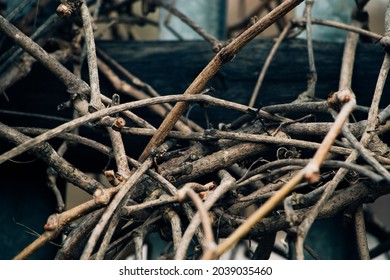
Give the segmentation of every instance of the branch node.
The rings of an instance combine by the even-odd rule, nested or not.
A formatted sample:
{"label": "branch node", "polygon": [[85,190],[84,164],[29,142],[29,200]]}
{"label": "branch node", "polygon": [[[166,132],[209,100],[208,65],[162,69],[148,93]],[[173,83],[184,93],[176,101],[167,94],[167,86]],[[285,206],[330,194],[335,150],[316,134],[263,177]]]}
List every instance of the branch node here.
{"label": "branch node", "polygon": [[235,54],[225,47],[223,48],[222,48],[218,54],[217,54],[220,59],[222,62],[224,64],[228,62],[229,62],[234,59],[235,55]]}
{"label": "branch node", "polygon": [[121,117],[117,117],[114,122],[112,126],[112,129],[119,132],[126,124],[126,121]]}
{"label": "branch node", "polygon": [[313,163],[309,163],[303,170],[304,177],[303,175],[303,177],[307,182],[312,183],[318,182],[320,180],[320,176],[319,167],[315,164]]}
{"label": "branch node", "polygon": [[66,0],[66,1],[58,6],[56,10],[57,15],[62,18],[68,18],[75,14],[82,4],[83,2],[80,0]]}
{"label": "branch node", "polygon": [[104,174],[106,178],[112,186],[117,186],[121,183],[119,179],[116,176],[114,171],[112,170],[106,170],[105,169]]}
{"label": "branch node", "polygon": [[44,229],[47,231],[55,231],[60,230],[60,224],[59,219],[60,215],[56,213],[55,213],[51,215],[50,215],[47,220],[46,224],[44,225]]}
{"label": "branch node", "polygon": [[106,205],[110,202],[111,196],[109,192],[105,189],[101,188],[97,188],[94,193],[93,195],[96,205]]}

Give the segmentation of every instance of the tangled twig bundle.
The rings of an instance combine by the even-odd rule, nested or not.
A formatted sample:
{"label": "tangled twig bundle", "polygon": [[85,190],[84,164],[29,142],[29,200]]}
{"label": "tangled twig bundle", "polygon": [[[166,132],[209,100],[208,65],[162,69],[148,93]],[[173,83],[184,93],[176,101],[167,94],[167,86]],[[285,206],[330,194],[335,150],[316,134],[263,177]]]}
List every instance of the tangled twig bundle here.
{"label": "tangled twig bundle", "polygon": [[[286,231],[291,241],[288,258],[304,259],[304,250],[316,255],[304,242],[314,220],[333,217],[342,212],[352,214],[355,226],[357,250],[361,259],[371,258],[367,243],[363,205],[390,192],[390,149],[380,136],[387,133],[390,107],[378,108],[389,69],[388,40],[390,7],[387,12],[386,32],[384,36],[365,30],[361,17],[366,1],[358,1],[351,25],[311,18],[312,1],[306,1],[305,16],[285,23],[260,75],[249,105],[210,96],[207,84],[225,63],[230,62],[243,47],[304,0],[285,0],[259,20],[254,20],[234,39],[226,43],[220,42],[165,1],[142,1],[144,14],[161,7],[180,17],[210,43],[216,54],[182,94],[160,96],[152,86],[134,76],[100,49],[96,51],[93,24],[106,15],[99,0],[92,8],[92,17],[85,1],[63,1],[57,12],[65,19],[48,19],[46,24],[29,37],[0,15],[0,29],[26,52],[11,48],[12,60],[19,58],[26,70],[10,71],[19,66],[2,56],[1,92],[29,73],[35,60],[41,63],[65,85],[70,95],[69,101],[59,105],[60,109],[73,108],[75,118],[52,129],[25,127],[12,127],[0,122],[0,138],[16,146],[0,155],[0,164],[28,151],[47,164],[48,184],[56,194],[58,212],[51,215],[44,226],[44,233],[17,255],[15,259],[27,258],[45,244],[61,235],[63,240],[55,259],[122,259],[131,256],[141,260],[148,235],[156,231],[168,244],[160,259],[216,259],[243,240],[256,240],[257,248],[251,252],[251,259],[268,259],[273,250],[277,231]],[[260,108],[254,107],[265,74],[279,45],[288,37],[303,31],[307,31],[309,66],[307,89],[291,103],[270,105]],[[344,49],[339,86],[325,101],[317,98],[315,93],[317,78],[311,34],[311,24],[323,24],[349,30]],[[354,62],[359,35],[379,41],[386,50],[370,108],[360,106],[351,86]],[[91,177],[80,170],[75,163],[70,164],[65,158],[69,143],[86,146],[115,159],[115,169],[104,170],[107,183]],[[217,128],[204,128],[182,116],[192,102],[238,112],[242,116]],[[64,209],[64,202],[56,183],[59,177],[92,195],[91,199],[71,209]],[[44,28],[57,28],[68,24],[77,26],[70,43],[57,41],[62,48],[51,54],[41,47],[47,39]],[[137,160],[126,155],[127,143],[122,138],[129,135],[152,136]],[[109,146],[80,135],[77,128],[90,124],[103,129],[110,140]],[[134,113],[135,108],[149,108],[164,120],[158,128]],[[107,78],[118,93],[109,98],[101,93],[98,71]],[[153,24],[147,17],[131,15],[127,20],[133,24]],[[81,66],[84,56],[88,63],[88,83],[81,78]],[[308,113],[333,117],[335,121],[315,122]],[[47,142],[55,137],[64,142],[57,151]],[[73,73],[61,63],[61,59],[73,58]],[[356,109],[366,114],[366,119],[356,120],[352,114]],[[121,95],[129,95],[135,100],[121,103]],[[121,1],[131,5],[134,1]],[[267,8],[273,1],[266,1]]]}

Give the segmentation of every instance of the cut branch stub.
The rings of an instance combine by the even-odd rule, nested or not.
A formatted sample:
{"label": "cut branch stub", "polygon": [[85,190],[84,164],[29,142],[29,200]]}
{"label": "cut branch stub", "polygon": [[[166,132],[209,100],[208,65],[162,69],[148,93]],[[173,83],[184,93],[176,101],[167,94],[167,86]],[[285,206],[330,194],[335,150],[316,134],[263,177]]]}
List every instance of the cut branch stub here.
{"label": "cut branch stub", "polygon": [[83,2],[80,0],[65,0],[57,7],[56,11],[57,15],[62,18],[68,18],[75,14],[78,9],[79,9]]}

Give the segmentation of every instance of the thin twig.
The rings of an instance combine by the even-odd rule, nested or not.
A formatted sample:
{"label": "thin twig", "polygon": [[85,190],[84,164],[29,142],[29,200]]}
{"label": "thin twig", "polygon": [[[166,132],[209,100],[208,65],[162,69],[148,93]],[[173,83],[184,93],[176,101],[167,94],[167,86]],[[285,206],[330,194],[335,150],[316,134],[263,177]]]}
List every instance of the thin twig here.
{"label": "thin twig", "polygon": [[[56,198],[57,204],[57,211],[60,213],[64,211],[65,205],[61,192],[58,187],[56,182],[57,180],[58,174],[52,167],[48,167],[46,171],[47,175],[47,183],[48,187],[52,190]],[[63,141],[59,148],[58,147],[57,154],[62,158],[68,149],[68,144],[70,144],[66,141]]]}
{"label": "thin twig", "polygon": [[[218,186],[206,200],[204,203],[204,208],[208,211],[221,196],[228,191],[232,190],[236,187],[235,180],[228,172],[224,170],[219,170],[218,175],[221,179],[220,185]],[[199,212],[192,219],[185,232],[180,243],[175,256],[175,259],[178,260],[184,259],[188,247],[195,231],[198,227],[201,221]],[[209,249],[207,252],[214,251]]]}
{"label": "thin twig", "polygon": [[[350,89],[352,84],[352,79],[353,69],[355,58],[356,47],[358,42],[359,37],[357,33],[349,32],[347,36],[346,42],[344,46],[343,56],[340,73],[339,90],[346,89]],[[361,28],[361,23],[353,19],[351,25],[357,27]]]}
{"label": "thin twig", "polygon": [[154,4],[162,7],[167,10],[172,14],[176,16],[183,22],[186,24],[202,37],[213,46],[213,50],[216,52],[220,51],[222,47],[222,43],[216,38],[207,32],[197,24],[194,22],[188,17],[171,5],[170,5],[164,1],[156,0],[151,0]]}
{"label": "thin twig", "polygon": [[19,253],[14,259],[24,259],[31,255],[38,249],[48,242],[54,239],[62,230],[65,225],[94,210],[103,206],[107,204],[113,195],[117,192],[117,188],[112,188],[108,189],[99,189],[95,194],[95,198],[66,211],[59,214],[54,214],[49,217],[44,227],[46,231],[38,238]]}
{"label": "thin twig", "polygon": [[[227,131],[221,131],[212,129],[210,130],[205,130],[204,133],[199,133],[195,132],[189,133],[184,133],[175,131],[171,131],[168,135],[168,137],[172,138],[192,140],[203,141],[210,141],[222,139],[228,139],[240,141],[244,142],[263,143],[278,145],[284,145],[303,148],[310,149],[317,149],[320,145],[319,143],[311,142],[303,140],[293,139],[263,135],[251,133],[231,132]],[[137,135],[146,135],[151,136],[155,134],[156,130],[137,128],[123,128],[121,133],[129,133]],[[342,154],[350,154],[352,150],[346,148],[335,146],[331,146],[331,152]]]}
{"label": "thin twig", "polygon": [[364,219],[363,205],[359,205],[354,215],[355,229],[357,245],[357,247],[360,259],[364,260],[368,260],[370,259],[370,255],[368,247],[366,231]]}
{"label": "thin twig", "polygon": [[171,225],[172,238],[173,244],[173,254],[175,254],[179,245],[181,241],[182,235],[182,227],[180,218],[176,211],[170,208],[168,208],[164,213],[164,218],[168,220]]}
{"label": "thin twig", "polygon": [[113,215],[107,228],[105,232],[104,237],[96,254],[95,257],[96,260],[100,260],[104,259],[104,257],[107,251],[109,244],[117,226],[121,218],[120,214],[119,213],[119,209],[117,209],[113,214]]}
{"label": "thin twig", "polygon": [[182,202],[185,198],[187,196],[192,200],[196,208],[200,218],[202,225],[205,238],[202,242],[203,248],[205,248],[205,250],[209,250],[214,248],[216,246],[210,218],[209,216],[206,208],[199,196],[194,190],[189,187],[183,186],[185,187],[181,188],[178,192],[178,197],[180,202],[181,201]]}
{"label": "thin twig", "polygon": [[164,195],[154,200],[150,200],[139,204],[127,206],[123,206],[121,209],[121,215],[126,217],[130,215],[134,212],[146,209],[152,207],[154,207],[162,205],[166,205],[166,204],[178,202],[178,197],[176,196],[164,196]]}
{"label": "thin twig", "polygon": [[290,21],[284,28],[282,32],[273,46],[269,54],[268,55],[266,60],[259,75],[248,106],[253,107],[254,106],[261,87],[261,86],[272,60],[281,44],[286,37],[287,34],[291,28],[292,26]]}
{"label": "thin twig", "polygon": [[342,133],[343,131],[343,134],[357,151],[358,151],[360,156],[368,163],[382,176],[389,182],[390,182],[390,172],[384,167],[372,156],[370,151],[366,148],[365,148],[363,144],[356,139],[352,134],[347,127],[344,127]]}
{"label": "thin twig", "polygon": [[[126,152],[121,133],[117,131],[110,127],[108,127],[107,130],[110,137],[113,149],[114,156],[116,161],[117,169],[117,175],[120,177],[119,180],[127,179],[130,175],[130,170],[127,159],[126,154]],[[112,98],[113,100],[112,106],[116,106],[119,105],[119,95],[116,95]],[[116,129],[122,129],[122,124],[121,126]]]}
{"label": "thin twig", "polygon": [[87,51],[87,57],[89,77],[90,87],[90,98],[88,111],[92,112],[101,109],[103,106],[100,96],[100,89],[98,71],[96,54],[96,50],[94,36],[92,24],[92,19],[87,5],[84,2],[81,6],[81,15],[83,23],[85,34],[85,43]]}
{"label": "thin twig", "polygon": [[[378,41],[382,39],[383,35],[378,34],[371,31],[366,30],[354,25],[346,24],[339,22],[323,19],[312,18],[311,21],[312,24],[324,25],[325,26],[341,29],[352,32],[354,32],[361,35],[369,37],[374,39],[374,41]],[[306,24],[307,19],[305,18],[300,18],[298,19],[292,19],[292,23],[300,25]]]}
{"label": "thin twig", "polygon": [[315,63],[313,47],[312,30],[312,25],[311,21],[312,15],[312,7],[314,3],[314,0],[306,0],[305,12],[306,14],[306,20],[307,46],[308,53],[309,67],[309,73],[307,85],[306,96],[307,97],[311,99],[314,98],[317,79],[317,73]]}

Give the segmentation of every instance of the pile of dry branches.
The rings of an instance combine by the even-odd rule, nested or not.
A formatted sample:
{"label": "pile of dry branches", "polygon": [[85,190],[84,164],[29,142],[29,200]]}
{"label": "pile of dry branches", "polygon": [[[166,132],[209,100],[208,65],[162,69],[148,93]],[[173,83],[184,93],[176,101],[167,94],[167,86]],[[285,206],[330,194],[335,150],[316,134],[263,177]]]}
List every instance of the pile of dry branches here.
{"label": "pile of dry branches", "polygon": [[[146,237],[153,232],[158,232],[170,245],[160,258],[179,259],[193,258],[212,259],[218,258],[242,239],[256,240],[259,247],[252,253],[254,259],[268,259],[272,251],[276,233],[282,230],[289,233],[294,245],[290,250],[290,256],[304,259],[304,241],[311,226],[316,219],[329,218],[343,211],[353,212],[359,254],[362,259],[369,258],[363,209],[362,205],[390,192],[390,149],[380,136],[388,130],[390,106],[380,110],[379,104],[390,64],[389,54],[385,52],[370,108],[357,107],[357,101],[351,87],[351,83],[356,46],[360,35],[380,42],[387,52],[389,47],[390,21],[390,7],[386,17],[386,37],[365,30],[361,17],[366,1],[358,1],[351,25],[311,18],[312,1],[307,1],[303,17],[286,23],[260,75],[249,106],[209,96],[206,85],[224,64],[230,61],[245,45],[304,0],[275,1],[281,3],[260,20],[255,20],[235,38],[226,43],[218,41],[166,2],[157,0],[141,1],[145,14],[157,8],[164,8],[179,16],[211,43],[216,54],[182,95],[160,96],[151,86],[135,77],[101,51],[96,51],[93,24],[118,6],[131,6],[135,1],[111,1],[104,9],[100,9],[102,1],[64,0],[57,10],[59,16],[53,15],[33,34],[28,36],[10,23],[10,19],[0,16],[0,29],[16,43],[8,51],[9,58],[2,62],[1,93],[29,73],[34,62],[38,61],[58,77],[67,88],[71,98],[61,107],[72,107],[76,114],[74,119],[50,130],[27,127],[14,128],[0,122],[0,138],[13,143],[16,147],[0,155],[0,164],[25,152],[30,152],[46,163],[52,172],[48,173],[50,185],[57,194],[59,211],[48,218],[44,233],[14,258],[19,259],[27,258],[46,243],[62,234],[63,242],[57,253],[56,259],[123,259],[135,254],[135,259],[141,259]],[[283,40],[306,30],[310,69],[307,88],[293,103],[268,106],[260,109],[253,107],[263,78],[272,57]],[[315,92],[317,77],[312,47],[311,24],[323,24],[349,30],[343,57],[339,88],[325,100],[316,99]],[[78,170],[76,162],[69,163],[63,156],[70,142],[90,147],[115,158],[116,170],[105,170],[110,187]],[[204,129],[195,123],[184,119],[182,115],[193,102],[222,107],[242,113],[242,117],[217,129]],[[93,199],[70,209],[64,209],[64,204],[56,185],[58,176],[93,195]],[[68,24],[79,27],[79,32],[74,32],[71,43],[57,40],[62,48],[50,54],[42,48],[54,30]],[[137,160],[126,156],[124,134],[153,136]],[[89,123],[105,128],[111,140],[110,147],[77,134],[77,128]],[[120,95],[115,94],[110,98],[100,93],[98,69],[110,80],[118,92],[129,94],[139,100],[120,104]],[[131,111],[142,107],[149,107],[165,119],[157,129]],[[334,117],[334,122],[309,122],[307,118],[293,119],[290,114],[329,114]],[[113,19],[135,24],[155,24],[145,17],[133,16],[126,11],[126,16],[119,14]],[[82,81],[80,67],[85,56],[88,63],[89,82]],[[354,121],[351,114],[356,109],[368,112],[366,120]],[[64,139],[64,144],[56,151],[47,141],[56,137]],[[73,73],[60,63],[69,57],[73,59]],[[120,79],[117,73],[127,76],[129,82]],[[69,225],[76,220],[77,225],[69,230]],[[130,121],[139,127],[125,126]],[[196,244],[193,250],[189,251],[190,244]],[[39,1],[44,6],[50,1]]]}

